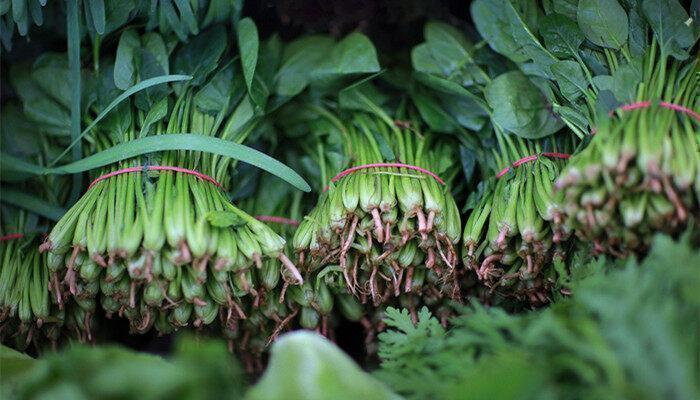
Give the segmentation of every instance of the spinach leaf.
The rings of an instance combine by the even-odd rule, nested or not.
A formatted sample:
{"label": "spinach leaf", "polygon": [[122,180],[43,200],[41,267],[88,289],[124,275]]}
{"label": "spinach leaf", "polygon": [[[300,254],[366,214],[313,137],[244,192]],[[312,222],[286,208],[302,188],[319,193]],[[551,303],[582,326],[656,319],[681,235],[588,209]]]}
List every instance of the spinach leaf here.
{"label": "spinach leaf", "polygon": [[577,18],[579,26],[588,40],[599,46],[616,49],[620,49],[624,45],[627,40],[629,28],[628,17],[626,12],[617,0],[580,0],[577,12]]}
{"label": "spinach leaf", "polygon": [[637,88],[642,79],[642,75],[639,69],[632,65],[626,64],[621,66],[613,73],[612,80],[612,90],[617,100],[623,103],[633,102],[636,97]]}
{"label": "spinach leaf", "polygon": [[201,85],[207,78],[209,74],[217,67],[219,59],[222,55],[227,45],[226,32],[222,25],[217,25],[205,32],[196,36],[188,43],[181,48],[176,55],[173,68],[176,74],[183,74],[194,77],[187,83],[196,86]]}
{"label": "spinach leaf", "polygon": [[695,41],[693,29],[688,22],[690,17],[678,1],[674,0],[644,0],[642,3],[642,10],[648,21],[655,35],[663,54],[670,55],[680,60],[686,59],[688,56],[687,49],[691,47]]}
{"label": "spinach leaf", "polygon": [[282,64],[276,76],[275,83],[275,91],[278,95],[287,96],[293,96],[301,92],[309,83],[312,72],[315,68],[325,60],[333,46],[333,40],[326,36],[309,36],[298,39],[288,44],[284,50],[282,60]]}
{"label": "spinach leaf", "polygon": [[575,21],[561,14],[552,14],[545,17],[540,27],[540,32],[545,42],[547,49],[554,55],[558,57],[572,57],[577,54],[580,46],[585,39],[583,33],[579,28]]}
{"label": "spinach leaf", "polygon": [[587,92],[588,82],[581,67],[577,62],[570,60],[562,60],[564,61],[559,61],[551,66],[551,69],[555,77],[563,96],[568,100],[573,102]]}
{"label": "spinach leaf", "polygon": [[547,136],[561,129],[563,124],[553,113],[544,93],[520,71],[514,71],[501,75],[493,80],[486,89],[486,98],[492,109],[492,121],[496,124],[518,136],[529,139],[535,139]]}
{"label": "spinach leaf", "polygon": [[380,68],[378,61],[376,51],[371,41],[364,35],[357,32],[350,34],[336,44],[328,57],[316,73],[319,75],[334,74],[341,75],[345,74],[368,73],[378,72]]}
{"label": "spinach leaf", "polygon": [[510,1],[488,0],[475,0],[471,7],[472,17],[479,33],[486,39],[492,49],[515,62],[521,63],[531,60],[548,76],[552,75],[549,66],[558,60],[543,47],[537,38]]}
{"label": "spinach leaf", "polygon": [[257,27],[251,18],[244,18],[237,25],[238,46],[240,54],[242,68],[246,86],[250,93],[258,59],[259,41]]}
{"label": "spinach leaf", "polygon": [[140,39],[135,29],[127,29],[121,35],[117,49],[114,70],[114,82],[117,88],[124,90],[134,85],[137,79],[137,67],[140,63],[139,55],[141,46]]}

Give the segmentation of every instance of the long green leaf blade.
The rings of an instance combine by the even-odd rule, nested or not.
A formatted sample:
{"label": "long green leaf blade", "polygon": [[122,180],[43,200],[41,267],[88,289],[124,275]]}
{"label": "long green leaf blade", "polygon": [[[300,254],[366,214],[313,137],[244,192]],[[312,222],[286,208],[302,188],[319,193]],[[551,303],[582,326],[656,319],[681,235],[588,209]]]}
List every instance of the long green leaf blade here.
{"label": "long green leaf blade", "polygon": [[151,78],[138,83],[125,91],[120,95],[101,112],[90,125],[84,129],[77,139],[73,140],[71,144],[55,159],[48,166],[53,166],[70,151],[73,147],[79,143],[86,134],[112,110],[116,107],[123,101],[132,95],[156,85],[172,82],[183,81],[192,79],[192,77],[187,75],[166,75],[158,77]]}
{"label": "long green leaf blade", "polygon": [[4,187],[0,199],[1,202],[12,205],[16,207],[21,208],[54,221],[57,221],[65,214],[66,210],[35,196],[10,188]]}
{"label": "long green leaf blade", "polygon": [[105,166],[123,160],[154,152],[174,150],[182,150],[199,151],[218,155],[242,161],[262,169],[282,179],[297,188],[306,192],[310,191],[310,187],[306,181],[293,170],[284,164],[265,154],[249,147],[218,138],[196,134],[184,133],[177,133],[146,137],[119,144],[103,151],[69,164],[57,167],[48,168],[25,162],[6,154],[2,154],[0,158],[0,168],[4,173],[53,174],[73,174]]}

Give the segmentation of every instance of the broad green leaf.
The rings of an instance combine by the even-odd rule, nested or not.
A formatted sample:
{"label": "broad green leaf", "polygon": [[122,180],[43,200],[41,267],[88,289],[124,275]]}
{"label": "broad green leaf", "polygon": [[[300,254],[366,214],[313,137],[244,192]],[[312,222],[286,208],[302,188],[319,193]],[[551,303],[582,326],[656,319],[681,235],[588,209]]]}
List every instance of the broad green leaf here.
{"label": "broad green leaf", "polygon": [[626,43],[628,36],[629,23],[627,14],[617,0],[580,0],[578,7],[577,17],[578,24],[587,39],[599,46],[616,49],[620,48]]}
{"label": "broad green leaf", "polygon": [[616,69],[612,76],[612,90],[617,100],[623,103],[628,103],[636,100],[637,88],[642,79],[640,71],[633,66],[628,64],[625,64]]}
{"label": "broad green leaf", "polygon": [[373,377],[365,372],[347,355],[325,338],[315,333],[300,331],[284,335],[273,344],[269,366],[261,379],[247,394],[246,400],[288,399],[293,400],[319,400],[324,399],[347,400],[379,400],[400,398]]}
{"label": "broad green leaf", "polygon": [[628,41],[631,55],[638,59],[644,56],[648,46],[647,40],[648,34],[648,24],[635,8],[629,10],[629,36]]}
{"label": "broad green leaf", "polygon": [[486,89],[486,98],[492,109],[492,119],[494,123],[516,135],[528,139],[533,139],[545,137],[559,130],[563,125],[552,112],[551,106],[547,101],[545,95],[521,71],[512,71],[495,78]]}
{"label": "broad green leaf", "polygon": [[64,107],[69,108],[72,89],[70,74],[66,54],[46,53],[36,59],[32,67],[31,76],[34,83],[38,86],[56,102]]}
{"label": "broad green leaf", "polygon": [[129,19],[131,13],[136,6],[135,0],[110,0],[105,2],[105,14],[106,18],[105,31],[105,35],[110,33],[123,26]]}
{"label": "broad green leaf", "polygon": [[153,56],[163,70],[163,74],[169,74],[169,55],[165,44],[161,35],[155,32],[149,32],[141,35],[142,48]]}
{"label": "broad green leaf", "polygon": [[470,100],[477,104],[486,111],[490,111],[487,105],[480,96],[475,95],[456,83],[436,76],[420,72],[416,72],[412,75],[416,78],[416,80],[429,87],[440,92],[457,96]]}
{"label": "broad green leaf", "polygon": [[186,25],[189,29],[190,33],[195,35],[199,33],[198,25],[192,9],[192,2],[187,0],[174,0],[175,5],[178,9],[181,20],[182,25]]}
{"label": "broad green leaf", "polygon": [[447,133],[456,131],[457,125],[453,119],[444,109],[436,99],[424,93],[420,93],[419,91],[412,91],[411,97],[422,118],[432,130],[439,132],[445,132]]}
{"label": "broad green leaf", "polygon": [[2,153],[0,160],[0,166],[3,171],[41,175],[64,174],[72,174],[90,170],[108,165],[123,160],[150,153],[171,150],[183,150],[198,151],[215,154],[244,162],[262,169],[284,180],[301,190],[309,192],[310,188],[301,176],[282,163],[252,148],[225,140],[219,138],[194,134],[180,133],[149,136],[122,143],[72,163],[56,167],[45,167],[29,163],[15,157]]}
{"label": "broad green leaf", "polygon": [[230,63],[228,66],[217,72],[215,76],[195,94],[194,99],[195,104],[201,111],[214,113],[221,111],[228,106],[230,97],[236,94],[233,92],[234,84],[238,79],[234,79],[234,67]]}
{"label": "broad green leaf", "polygon": [[97,33],[101,35],[105,33],[106,18],[105,15],[105,4],[104,0],[87,0],[87,7],[89,7],[90,13],[92,17],[92,25]]}
{"label": "broad green leaf", "polygon": [[550,75],[549,66],[557,60],[541,44],[532,31],[533,27],[529,26],[510,1],[494,0],[475,0],[471,6],[472,17],[479,33],[486,39],[492,49],[515,62],[521,63],[530,60],[534,62],[546,75]]}
{"label": "broad green leaf", "polygon": [[547,48],[554,55],[558,57],[572,57],[576,55],[580,46],[585,39],[585,37],[574,20],[560,14],[552,14],[546,16],[543,20],[539,31],[543,38]]}
{"label": "broad green leaf", "polygon": [[316,68],[327,58],[333,47],[333,40],[326,36],[309,36],[298,39],[288,44],[284,50],[282,60],[282,64],[276,75],[275,82],[275,91],[278,95],[287,96],[293,96],[303,91],[309,83],[311,75]]}
{"label": "broad green leaf", "polygon": [[236,27],[238,39],[238,45],[242,68],[245,79],[246,86],[250,93],[258,59],[259,45],[259,41],[257,27],[251,18],[243,18]]}
{"label": "broad green leaf", "polygon": [[194,37],[177,52],[172,70],[177,74],[187,74],[193,77],[189,84],[196,86],[200,85],[207,79],[209,74],[216,69],[220,58],[227,46],[226,32],[224,27],[220,25],[216,26]]}
{"label": "broad green leaf", "polygon": [[613,86],[613,80],[612,76],[608,75],[599,75],[592,78],[593,82],[593,83],[598,90],[612,90]]}
{"label": "broad green leaf", "polygon": [[4,104],[0,110],[0,141],[4,150],[18,156],[26,156],[39,153],[42,149],[39,145],[41,141],[40,133],[36,130],[36,125],[27,119],[16,103],[9,102]]}
{"label": "broad green leaf", "polygon": [[551,69],[559,86],[561,92],[564,97],[571,102],[573,102],[580,97],[585,94],[588,86],[588,82],[581,67],[577,62],[569,60],[555,62],[551,67]]}
{"label": "broad green leaf", "polygon": [[434,22],[428,22],[425,26],[424,31],[424,35],[432,57],[441,68],[441,75],[449,76],[462,69],[464,65],[474,63],[470,53],[471,46],[464,35],[459,31],[453,27],[444,23]]}
{"label": "broad green leaf", "polygon": [[693,30],[693,24],[697,25],[698,21],[691,20],[688,14],[681,4],[676,0],[644,0],[642,3],[642,10],[648,21],[660,46],[662,53],[669,55],[682,60],[688,57],[687,51],[696,41]]}
{"label": "broad green leaf", "polygon": [[0,196],[0,201],[26,210],[49,219],[53,221],[57,221],[65,214],[66,210],[61,208],[38,197],[7,187],[2,187],[2,196]]}
{"label": "broad green leaf", "polygon": [[139,52],[141,45],[139,37],[135,29],[128,29],[121,34],[116,54],[114,69],[114,82],[116,87],[122,90],[125,90],[133,85],[137,79],[137,67],[140,63],[139,56]]}
{"label": "broad green leaf", "polygon": [[380,68],[375,48],[371,41],[364,35],[357,32],[353,32],[344,38],[334,46],[330,54],[316,74],[335,74],[342,75],[346,74],[369,73],[378,72]]}
{"label": "broad green leaf", "polygon": [[443,70],[433,57],[430,47],[427,43],[422,43],[412,48],[411,57],[412,65],[414,70],[420,72],[433,75],[443,75]]}

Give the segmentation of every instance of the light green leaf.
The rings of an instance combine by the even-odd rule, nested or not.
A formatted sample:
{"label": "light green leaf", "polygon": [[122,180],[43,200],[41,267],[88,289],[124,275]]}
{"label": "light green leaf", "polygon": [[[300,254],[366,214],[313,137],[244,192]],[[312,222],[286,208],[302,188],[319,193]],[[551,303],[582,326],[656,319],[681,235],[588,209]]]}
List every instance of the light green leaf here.
{"label": "light green leaf", "polygon": [[559,86],[562,95],[568,100],[572,102],[584,95],[587,89],[588,83],[583,71],[577,62],[570,60],[563,60],[555,63],[550,67]]}
{"label": "light green leaf", "polygon": [[251,18],[244,18],[237,24],[238,45],[245,82],[250,93],[258,58],[259,42],[257,27]]}
{"label": "light green leaf", "polygon": [[496,124],[518,136],[529,139],[533,139],[545,137],[559,130],[563,125],[552,112],[544,94],[521,71],[513,71],[501,75],[492,81],[486,89],[486,98],[492,109],[492,120]]}
{"label": "light green leaf", "polygon": [[135,29],[127,29],[121,35],[117,49],[114,70],[114,82],[116,87],[124,91],[135,83],[137,78],[137,67],[140,63],[139,58],[139,52],[141,44],[139,37]]}
{"label": "light green leaf", "polygon": [[57,221],[65,214],[66,210],[61,208],[38,197],[7,187],[2,187],[2,196],[0,196],[0,201],[26,210],[49,219],[53,221]]}
{"label": "light green leaf", "polygon": [[629,24],[627,14],[617,0],[580,0],[577,12],[577,20],[580,28],[588,40],[599,46],[616,49],[620,49],[627,41]]}
{"label": "light green leaf", "polygon": [[215,137],[205,136],[198,134],[181,133],[150,136],[122,143],[72,163],[56,167],[45,167],[28,163],[17,158],[3,153],[0,159],[0,166],[3,172],[41,175],[60,174],[73,174],[105,166],[123,160],[154,152],[173,150],[181,150],[200,151],[218,155],[242,161],[262,169],[277,176],[301,190],[310,192],[310,187],[301,176],[282,163],[252,148]]}
{"label": "light green leaf", "polygon": [[691,20],[688,14],[681,4],[676,0],[644,0],[642,3],[642,10],[648,21],[656,37],[662,52],[682,60],[688,57],[687,50],[694,44],[696,39],[693,33],[693,25],[697,25],[698,21]]}
{"label": "light green leaf", "polygon": [[380,400],[401,398],[361,369],[343,352],[322,336],[309,332],[300,331],[283,335],[273,346],[269,365],[266,372],[258,383],[248,393],[245,399],[252,400],[282,399],[297,400],[319,400],[324,399],[347,400]]}
{"label": "light green leaf", "polygon": [[246,221],[237,214],[230,211],[212,211],[206,214],[206,218],[210,225],[214,227],[222,228],[235,227],[245,225]]}

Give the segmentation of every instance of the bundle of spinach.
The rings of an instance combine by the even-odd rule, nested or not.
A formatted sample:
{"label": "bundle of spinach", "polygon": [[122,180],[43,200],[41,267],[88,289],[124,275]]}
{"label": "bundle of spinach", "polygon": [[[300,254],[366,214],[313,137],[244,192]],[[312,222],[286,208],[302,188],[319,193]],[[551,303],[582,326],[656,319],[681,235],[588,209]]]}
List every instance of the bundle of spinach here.
{"label": "bundle of spinach", "polygon": [[379,336],[382,365],[375,375],[399,393],[413,399],[442,398],[617,398],[697,398],[700,393],[698,354],[700,343],[697,333],[700,323],[700,298],[695,289],[700,283],[700,253],[685,238],[678,243],[665,236],[657,236],[649,256],[640,264],[631,259],[617,262],[594,261],[576,266],[568,277],[574,295],[558,302],[546,310],[520,315],[509,315],[499,308],[489,309],[474,303],[462,316],[454,319],[452,328],[447,332],[427,310],[421,311],[419,322],[415,325],[406,311],[388,309],[386,322],[392,329]]}
{"label": "bundle of spinach", "polygon": [[489,293],[476,295],[492,300],[503,295],[535,305],[549,302],[556,277],[552,264],[554,258],[566,259],[571,230],[559,223],[563,217],[563,196],[553,193],[553,182],[558,176],[568,155],[575,147],[577,139],[569,132],[553,135],[564,126],[548,109],[554,95],[543,79],[516,71],[503,72],[512,66],[487,49],[475,45],[460,31],[444,23],[430,22],[424,28],[425,41],[412,50],[413,76],[419,84],[412,87],[412,98],[423,118],[435,129],[455,133],[463,143],[468,163],[479,165],[483,181],[471,194],[465,206],[469,213],[463,232],[463,257],[466,267],[476,273],[477,280],[488,288]]}
{"label": "bundle of spinach", "polygon": [[[249,19],[238,25],[240,55],[229,54],[225,27],[216,25],[170,53],[157,33],[138,34],[135,30],[125,30],[122,34],[114,63],[105,62],[95,76],[96,87],[83,115],[90,128],[85,130],[93,160],[106,153],[142,154],[118,148],[137,148],[139,139],[159,139],[152,144],[181,142],[180,150],[141,158],[122,157],[123,161],[95,170],[95,179],[83,197],[60,219],[40,249],[48,252],[48,266],[52,276],[52,293],[58,299],[69,297],[99,299],[104,312],[127,316],[134,332],[144,332],[153,328],[165,333],[190,323],[199,328],[219,320],[222,325],[237,331],[237,319],[245,319],[244,304],[258,302],[259,273],[266,258],[278,258],[291,273],[291,280],[299,284],[302,278],[283,252],[285,241],[267,226],[234,206],[220,186],[227,187],[234,163],[230,157],[243,148],[234,144],[244,141],[264,112],[269,86],[277,64],[279,45],[274,39],[257,47],[257,32]],[[192,78],[170,88],[163,86],[152,87],[119,104],[105,120],[97,124],[101,111],[110,108],[121,87],[129,87],[153,75],[168,73],[172,67],[175,72],[191,74]],[[195,143],[206,136],[218,138],[206,147]],[[256,166],[273,161],[257,152]],[[230,152],[204,153],[213,144]],[[94,286],[99,290],[84,295],[83,288]],[[152,173],[162,166],[179,169]]]}
{"label": "bundle of spinach", "polygon": [[[579,236],[592,243],[599,250],[617,254],[645,249],[654,231],[681,232],[698,210],[697,170],[700,159],[698,151],[698,77],[700,65],[694,48],[700,33],[697,1],[692,2],[689,11],[676,0],[647,0],[619,2],[615,0],[584,0],[575,5],[555,1],[542,3],[504,0],[478,0],[471,4],[472,16],[478,30],[492,49],[514,62],[523,73],[533,76],[549,91],[548,101],[558,124],[564,124],[580,137],[594,135],[587,146],[574,157],[556,184],[566,195],[566,218],[561,222],[575,229]],[[496,120],[504,126],[532,125],[523,106],[530,95],[514,92]]]}

